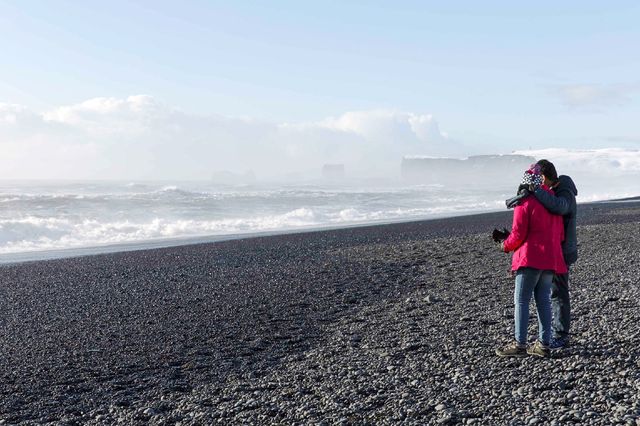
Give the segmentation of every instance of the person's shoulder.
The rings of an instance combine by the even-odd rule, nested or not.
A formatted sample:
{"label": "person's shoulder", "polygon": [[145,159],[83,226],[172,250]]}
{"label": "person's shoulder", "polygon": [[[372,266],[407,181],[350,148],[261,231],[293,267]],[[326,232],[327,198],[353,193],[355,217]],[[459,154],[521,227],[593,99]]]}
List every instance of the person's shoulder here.
{"label": "person's shoulder", "polygon": [[[538,200],[538,198],[534,196],[530,196],[526,198],[526,202],[522,205],[526,205],[526,209],[529,210],[544,210],[546,213],[547,211],[546,209],[540,200]],[[543,189],[546,191],[552,193],[552,192],[547,189]]]}
{"label": "person's shoulder", "polygon": [[553,189],[545,185],[541,185],[539,188],[539,189],[548,193],[553,194]]}
{"label": "person's shoulder", "polygon": [[536,196],[532,198],[534,198],[538,201],[540,201],[539,197],[543,195],[541,194],[549,194],[553,196],[556,195],[556,190],[549,187],[545,185],[541,185],[536,189],[534,193]]}
{"label": "person's shoulder", "polygon": [[558,179],[558,183],[554,190],[555,193],[558,194],[562,192],[565,192],[575,197],[578,193],[577,188],[573,180],[570,176],[564,175],[560,175]]}
{"label": "person's shoulder", "polygon": [[523,198],[520,203],[518,207],[525,208],[523,209],[528,209],[535,205],[541,204],[533,194],[529,194],[529,195]]}

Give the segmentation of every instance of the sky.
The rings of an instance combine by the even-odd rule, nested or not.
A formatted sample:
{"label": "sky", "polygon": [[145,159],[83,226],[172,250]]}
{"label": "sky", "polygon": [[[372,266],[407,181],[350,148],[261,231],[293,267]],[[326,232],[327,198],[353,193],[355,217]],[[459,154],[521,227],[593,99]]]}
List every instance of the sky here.
{"label": "sky", "polygon": [[632,1],[509,2],[349,1],[300,2],[296,1],[247,2],[187,1],[0,1],[0,178],[168,178],[205,179],[222,170],[265,176],[319,170],[324,163],[343,163],[358,173],[396,169],[403,155],[456,156],[558,148],[569,150],[621,148],[634,151],[640,148],[640,57],[636,52],[640,42],[640,4]]}

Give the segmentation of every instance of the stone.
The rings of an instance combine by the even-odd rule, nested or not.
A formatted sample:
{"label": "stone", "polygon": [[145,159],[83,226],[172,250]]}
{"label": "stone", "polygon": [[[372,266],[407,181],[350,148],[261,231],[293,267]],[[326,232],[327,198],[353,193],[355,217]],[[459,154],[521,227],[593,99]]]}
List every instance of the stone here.
{"label": "stone", "polygon": [[155,408],[149,407],[143,411],[143,414],[150,417],[154,416],[158,414],[158,412]]}

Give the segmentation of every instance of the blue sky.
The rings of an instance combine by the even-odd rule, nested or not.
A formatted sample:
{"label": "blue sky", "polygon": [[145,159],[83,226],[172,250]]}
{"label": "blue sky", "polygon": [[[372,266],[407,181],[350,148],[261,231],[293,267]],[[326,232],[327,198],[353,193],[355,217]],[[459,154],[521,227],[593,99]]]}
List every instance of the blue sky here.
{"label": "blue sky", "polygon": [[572,148],[618,146],[639,148],[640,134],[637,124],[640,87],[640,26],[640,5],[636,2],[520,2],[326,1],[322,2],[110,1],[0,1],[0,50],[4,56],[0,70],[0,103],[21,105],[39,114],[99,97],[124,100],[133,95],[148,95],[164,105],[190,114],[241,117],[273,124],[318,122],[354,111],[396,111],[432,116],[447,140],[459,142],[472,152],[554,147]]}

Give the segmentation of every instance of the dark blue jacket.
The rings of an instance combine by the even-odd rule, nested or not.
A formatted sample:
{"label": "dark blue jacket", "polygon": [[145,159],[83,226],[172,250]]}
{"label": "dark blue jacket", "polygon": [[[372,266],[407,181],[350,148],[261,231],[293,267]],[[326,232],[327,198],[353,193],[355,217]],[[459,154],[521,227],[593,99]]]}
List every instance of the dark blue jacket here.
{"label": "dark blue jacket", "polygon": [[565,239],[562,244],[562,249],[565,261],[569,265],[575,262],[578,257],[576,229],[576,218],[577,210],[576,197],[578,193],[577,189],[572,179],[568,176],[563,175],[559,177],[559,183],[553,189],[554,195],[539,188],[534,192],[535,196],[548,211],[553,214],[562,215],[563,219],[565,234]]}

